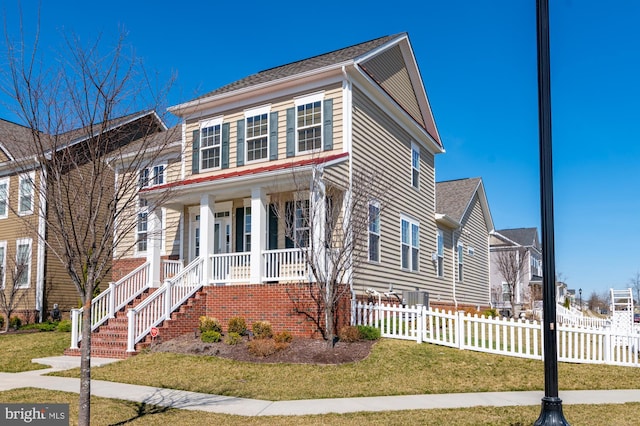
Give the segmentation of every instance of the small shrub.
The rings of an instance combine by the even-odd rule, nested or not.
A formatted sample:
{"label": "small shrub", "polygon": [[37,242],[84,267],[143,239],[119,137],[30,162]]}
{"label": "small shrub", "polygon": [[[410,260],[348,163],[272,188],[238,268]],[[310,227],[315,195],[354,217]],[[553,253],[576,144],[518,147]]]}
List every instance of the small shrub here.
{"label": "small shrub", "polygon": [[202,333],[200,337],[202,342],[207,343],[212,343],[219,342],[222,338],[222,336],[220,332],[213,330],[209,330],[202,332]]}
{"label": "small shrub", "polygon": [[255,339],[249,342],[248,346],[248,350],[252,355],[260,357],[265,357],[271,355],[277,351],[276,344],[274,340],[269,338],[261,338],[259,339]]}
{"label": "small shrub", "polygon": [[246,333],[247,329],[246,322],[244,318],[242,317],[234,317],[229,319],[228,326],[228,332],[231,333],[236,333],[240,335],[244,335]]}
{"label": "small shrub", "polygon": [[236,332],[229,332],[225,338],[224,342],[229,345],[236,345],[242,342],[242,335]]}
{"label": "small shrub", "polygon": [[293,340],[293,336],[292,335],[289,331],[285,330],[283,331],[275,334],[274,339],[276,343],[289,343]]}
{"label": "small shrub", "polygon": [[203,333],[209,331],[215,331],[222,334],[222,327],[219,321],[215,318],[210,317],[206,316],[201,316],[199,319],[199,330]]}
{"label": "small shrub", "polygon": [[497,311],[495,308],[492,308],[482,311],[482,315],[483,315],[486,317],[494,317],[494,318],[499,316]]}
{"label": "small shrub", "polygon": [[22,324],[22,320],[18,317],[12,317],[9,322],[10,328],[12,328],[16,330],[19,329]]}
{"label": "small shrub", "polygon": [[355,342],[361,340],[362,336],[361,337],[360,329],[356,326],[343,326],[339,331],[338,336],[341,341],[348,342]]}
{"label": "small shrub", "polygon": [[57,326],[56,331],[61,332],[70,332],[72,327],[72,323],[71,320],[61,320],[61,321],[57,323]]}
{"label": "small shrub", "polygon": [[377,328],[370,326],[365,326],[361,325],[357,327],[360,333],[362,339],[367,340],[376,340],[380,339],[381,335],[381,331]]}
{"label": "small shrub", "polygon": [[26,325],[21,328],[24,330],[38,330],[43,332],[47,332],[56,330],[57,324],[49,322],[43,322],[41,323],[35,323]]}
{"label": "small shrub", "polygon": [[252,324],[252,329],[255,339],[268,339],[273,337],[273,333],[271,324],[267,321],[258,321]]}

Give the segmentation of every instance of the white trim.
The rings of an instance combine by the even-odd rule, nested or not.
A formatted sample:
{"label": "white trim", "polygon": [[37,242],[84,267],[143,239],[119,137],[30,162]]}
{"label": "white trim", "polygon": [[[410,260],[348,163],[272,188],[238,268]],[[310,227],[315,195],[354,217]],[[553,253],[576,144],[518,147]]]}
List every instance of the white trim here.
{"label": "white trim", "polygon": [[[437,229],[436,242],[436,276],[439,278],[444,278],[444,254],[445,250],[444,245],[445,245],[444,240],[444,231],[441,229]],[[442,241],[442,253],[440,253],[440,246],[439,241]],[[442,267],[440,267],[440,258],[442,258]]]}
{"label": "white trim", "polygon": [[[368,209],[367,213],[368,217],[367,236],[367,258],[368,262],[376,264],[381,264],[381,242],[382,228],[381,213],[380,202],[377,200],[371,200],[368,204]],[[370,238],[371,234],[377,235],[378,239],[378,250],[377,248],[378,260],[372,260],[370,255],[371,253]],[[370,209],[372,206],[378,209],[377,214],[377,221],[378,229],[377,233],[373,232],[370,228],[371,222]]]}
{"label": "white trim", "polygon": [[[405,214],[401,213],[400,216],[400,268],[401,270],[415,273],[420,272],[420,224],[419,220],[413,218]],[[402,240],[403,222],[407,222],[408,226],[408,247],[409,251],[408,256],[408,267],[405,268],[402,264],[403,257],[402,250],[404,244]],[[413,245],[412,236],[413,238],[413,227],[417,226],[417,245]],[[414,247],[418,249],[417,258],[416,257],[417,262],[416,269],[413,268],[414,259],[413,252]]]}
{"label": "white trim", "polygon": [[[414,190],[420,191],[420,185],[421,169],[420,164],[422,160],[422,156],[420,151],[420,147],[413,141],[411,143],[410,166],[411,176],[410,181],[410,185]],[[418,153],[417,154],[417,167],[413,165],[414,161],[414,152]],[[414,177],[413,179],[414,169],[417,173],[417,182],[414,183]]]}
{"label": "white trim", "polygon": [[[271,104],[268,105],[250,109],[244,111],[244,163],[245,165],[269,161],[270,157],[270,140],[269,142],[270,134],[270,120]],[[250,118],[254,118],[262,115],[266,115],[266,122],[267,128],[266,133],[258,137],[253,137],[252,140],[256,140],[266,138],[266,148],[267,148],[265,157],[257,159],[249,160],[248,157],[249,148],[248,125],[247,120]]]}
{"label": "white trim", "polygon": [[[45,272],[45,258],[46,242],[45,238],[46,232],[46,226],[47,198],[44,196],[39,196],[38,230],[37,263],[36,266],[36,296],[35,307],[39,314],[40,321],[43,321],[46,317],[44,310]],[[40,194],[47,194],[47,178],[46,169],[40,169]]]}
{"label": "white trim", "polygon": [[[0,178],[0,186],[5,185],[6,183],[6,188],[4,196],[5,209],[5,213],[4,214],[0,214],[0,219],[6,219],[8,216],[9,208],[10,208],[9,204],[10,184],[10,177]],[[2,190],[0,190],[0,200],[2,197]]]}
{"label": "white trim", "polygon": [[5,239],[4,241],[0,241],[0,247],[2,250],[2,256],[0,259],[0,272],[1,276],[0,283],[0,289],[4,289],[6,284],[6,272],[7,246],[7,242]]}
{"label": "white trim", "polygon": [[[460,241],[458,241],[456,247],[456,270],[457,282],[462,282],[464,278],[464,244]],[[462,269],[463,273],[461,275],[460,272],[460,268],[462,264]]]}
{"label": "white trim", "polygon": [[222,126],[223,122],[223,116],[218,116],[220,117],[216,117],[205,120],[200,121],[199,126],[200,130],[204,128],[211,127],[218,125]]}
{"label": "white trim", "polygon": [[244,119],[248,118],[253,117],[260,115],[266,114],[268,115],[271,111],[271,106],[270,104],[262,106],[244,110]]}
{"label": "white trim", "polygon": [[[26,285],[21,285],[17,288],[30,288],[31,280],[31,272],[33,261],[32,257],[33,251],[33,242],[32,238],[23,238],[21,239],[17,239],[16,242],[15,264],[17,269],[19,262],[18,255],[19,257],[19,246],[28,245],[29,249],[28,250],[28,261],[27,276]],[[17,282],[17,279],[14,280]]]}
{"label": "white trim", "polygon": [[325,97],[324,91],[323,91],[311,94],[309,94],[297,97],[294,98],[294,103],[296,107],[319,101],[321,102],[324,101]]}
{"label": "white trim", "polygon": [[[35,171],[31,171],[31,172],[20,174],[18,180],[18,207],[17,211],[19,216],[31,215],[34,211],[35,185]],[[30,208],[27,210],[21,211],[22,200],[22,183],[23,179],[29,179],[31,183],[31,193]]]}

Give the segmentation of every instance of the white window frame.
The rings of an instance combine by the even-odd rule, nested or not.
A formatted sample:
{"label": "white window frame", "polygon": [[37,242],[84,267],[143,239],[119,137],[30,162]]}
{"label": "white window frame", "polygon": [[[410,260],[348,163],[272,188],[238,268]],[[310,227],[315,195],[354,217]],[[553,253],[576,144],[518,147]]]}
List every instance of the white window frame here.
{"label": "white window frame", "polygon": [[[419,272],[420,268],[419,262],[420,252],[419,222],[416,220],[404,215],[401,215],[400,222],[400,266],[402,270],[413,272]],[[405,222],[406,224],[407,236],[408,238],[405,242]],[[406,256],[408,256],[405,263],[405,247],[406,249]]]}
{"label": "white window frame", "polygon": [[436,258],[437,264],[437,277],[444,277],[444,234],[443,230],[439,229],[437,231],[437,235],[436,248],[437,246],[436,254],[437,260]]}
{"label": "white window frame", "polygon": [[[15,277],[15,284],[17,288],[29,288],[31,281],[31,271],[33,254],[32,251],[32,238],[24,238],[16,240],[16,257],[15,261],[16,269],[21,263],[19,258],[20,254],[20,246],[28,245],[28,258],[26,270],[27,273],[26,284],[22,284],[18,283],[18,277]],[[17,271],[14,272],[17,273]]]}
{"label": "white window frame", "polygon": [[[248,164],[268,161],[270,157],[269,137],[270,133],[270,118],[269,116],[271,109],[270,105],[261,107],[245,111],[244,116],[245,123],[244,156],[245,164]],[[266,132],[256,137],[249,137],[249,119],[253,119],[266,115],[265,122],[266,120]],[[250,141],[256,141],[265,138],[266,148],[266,153],[264,157],[256,159],[249,160],[249,145]]]}
{"label": "white window frame", "polygon": [[[380,203],[376,201],[370,201],[368,205],[368,250],[367,248],[368,256],[368,261],[374,263],[381,263],[381,254],[380,250],[381,246],[381,232]],[[377,254],[377,258],[372,258],[372,240],[375,240],[375,253]],[[372,208],[376,209],[375,218],[373,217]]]}
{"label": "white window frame", "polygon": [[[7,177],[0,179],[0,206],[3,205],[4,207],[4,213],[0,213],[0,219],[5,219],[8,217],[9,205],[9,196],[10,182],[10,178]],[[3,185],[5,188],[4,190],[2,189]]]}
{"label": "white window frame", "polygon": [[[199,135],[200,139],[199,144],[199,169],[202,171],[221,169],[222,157],[222,131],[223,117],[216,117],[216,118],[200,122],[200,130]],[[218,165],[214,165],[213,167],[204,167],[205,151],[213,150],[215,152],[216,148],[218,150],[217,155],[218,161]],[[203,131],[210,128],[214,129],[213,130],[212,138],[213,142],[211,145],[204,146],[203,141]],[[215,154],[213,158],[215,159]]]}
{"label": "white window frame", "polygon": [[507,282],[503,281],[501,285],[502,285],[502,303],[509,302],[509,304],[511,300],[510,297],[511,290],[509,285]]}
{"label": "white window frame", "polygon": [[1,268],[0,272],[1,276],[0,283],[0,289],[4,289],[6,284],[6,263],[7,257],[7,241],[0,241],[0,247],[2,255],[0,258],[0,268]]}
{"label": "white window frame", "polygon": [[[307,195],[299,197],[297,193],[293,205],[294,212],[293,213],[293,226],[294,246],[300,248],[307,248],[310,244],[311,235],[310,216],[311,202]],[[302,244],[303,240],[299,238],[298,234],[306,235],[306,244]]]}
{"label": "white window frame", "polygon": [[[22,216],[27,215],[33,214],[34,209],[35,187],[35,172],[32,171],[26,174],[19,175],[18,186],[18,215]],[[22,200],[25,195],[23,192],[23,181],[28,179],[30,183],[30,199],[29,208],[25,210],[21,209],[23,204]]]}
{"label": "white window frame", "polygon": [[411,147],[411,186],[416,189],[420,190],[420,149],[418,145],[412,142]]}
{"label": "white window frame", "polygon": [[[299,97],[294,100],[295,104],[295,155],[322,152],[324,140],[323,128],[324,118],[323,113],[324,93],[322,92]],[[320,118],[318,123],[314,123],[300,127],[298,124],[298,118],[299,108],[314,104],[318,102],[320,103],[319,110],[320,108]],[[317,148],[313,147],[310,149],[300,150],[299,142],[300,131],[318,127],[320,135],[319,145]]]}
{"label": "white window frame", "polygon": [[[165,162],[159,163],[144,169],[141,169],[139,173],[139,188],[147,188],[162,185],[166,183],[166,176],[168,164]],[[158,168],[162,168],[162,174],[157,174]]]}
{"label": "white window frame", "polygon": [[462,282],[464,278],[464,246],[462,242],[458,242],[457,247],[457,263],[458,269],[457,267],[458,282]]}
{"label": "white window frame", "polygon": [[243,230],[242,228],[243,234],[243,248],[245,252],[251,252],[252,234],[251,223],[252,217],[251,205],[244,205],[244,212]]}
{"label": "white window frame", "polygon": [[[148,229],[149,223],[149,208],[146,206],[139,208],[137,213],[136,228],[136,239],[135,241],[136,253],[140,254],[147,253],[148,249],[149,239]],[[141,224],[144,224],[144,228],[145,229],[141,230]],[[144,249],[141,249],[141,244],[144,244]],[[141,235],[144,235],[144,239],[142,239]]]}

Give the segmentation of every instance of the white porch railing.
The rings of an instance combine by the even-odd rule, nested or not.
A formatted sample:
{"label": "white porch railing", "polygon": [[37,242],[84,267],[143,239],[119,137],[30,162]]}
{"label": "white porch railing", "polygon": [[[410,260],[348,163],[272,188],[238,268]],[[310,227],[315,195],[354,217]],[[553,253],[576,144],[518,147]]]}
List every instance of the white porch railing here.
{"label": "white porch railing", "polygon": [[162,261],[162,274],[161,281],[164,282],[164,280],[171,278],[178,274],[182,270],[183,262],[180,260],[172,260],[166,259]]}
{"label": "white porch railing", "polygon": [[[118,311],[137,297],[149,287],[149,263],[146,262],[115,283],[110,283],[108,288],[106,289],[93,299],[91,303],[91,330],[93,331],[102,324],[109,318],[114,318],[117,311]],[[78,349],[78,344],[82,338],[82,315],[84,308],[70,310],[72,323],[71,332],[71,349]]]}
{"label": "white porch railing", "polygon": [[166,320],[170,320],[171,313],[176,309],[204,285],[204,258],[198,257],[173,278],[168,280],[150,296],[138,305],[132,308],[127,312],[128,322],[128,337],[127,352],[135,352],[135,344],[141,340],[157,325]]}
{"label": "white porch railing", "polygon": [[[533,359],[543,359],[543,340],[542,332],[543,322],[473,316],[462,312],[446,312],[421,306],[411,307],[402,307],[394,305],[380,305],[356,303],[352,311],[352,323],[356,325],[369,325],[379,328],[383,337],[406,339],[476,351]],[[640,334],[614,330],[610,327],[590,328],[572,325],[559,324],[557,329],[558,361],[578,363],[597,363],[615,365],[640,367],[638,352],[640,348]]]}
{"label": "white porch railing", "polygon": [[210,254],[211,271],[208,275],[212,283],[240,283],[238,282],[248,283],[250,279],[250,252],[243,252],[239,253]]}
{"label": "white porch railing", "polygon": [[304,251],[299,248],[294,248],[290,249],[272,250],[263,251],[264,263],[263,281],[280,281],[303,280],[309,279],[310,273],[309,265],[306,259]]}

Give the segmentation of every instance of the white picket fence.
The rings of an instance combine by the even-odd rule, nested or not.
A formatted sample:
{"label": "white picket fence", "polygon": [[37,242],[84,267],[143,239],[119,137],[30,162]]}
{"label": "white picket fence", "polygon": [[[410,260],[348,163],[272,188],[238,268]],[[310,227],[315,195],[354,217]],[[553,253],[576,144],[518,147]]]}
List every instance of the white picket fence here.
{"label": "white picket fence", "polygon": [[[503,355],[542,360],[544,355],[542,330],[543,322],[486,317],[459,312],[443,311],[422,306],[405,307],[397,305],[357,303],[353,305],[352,320],[353,325],[369,325],[380,329],[382,337],[412,340],[463,349]],[[557,323],[558,361],[577,363],[595,363],[626,366],[640,366],[638,355],[640,348],[640,334],[632,334],[614,330],[610,327],[589,327]]]}

